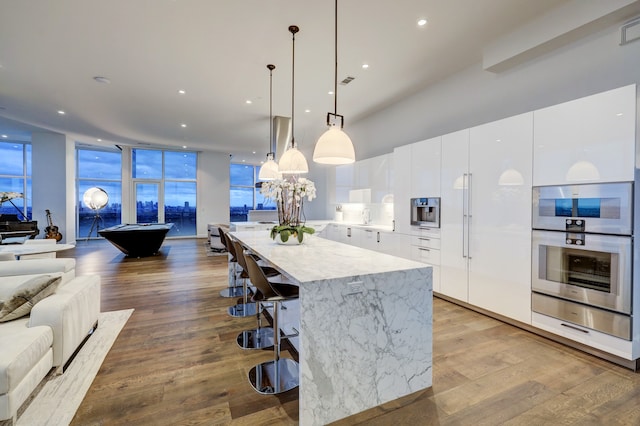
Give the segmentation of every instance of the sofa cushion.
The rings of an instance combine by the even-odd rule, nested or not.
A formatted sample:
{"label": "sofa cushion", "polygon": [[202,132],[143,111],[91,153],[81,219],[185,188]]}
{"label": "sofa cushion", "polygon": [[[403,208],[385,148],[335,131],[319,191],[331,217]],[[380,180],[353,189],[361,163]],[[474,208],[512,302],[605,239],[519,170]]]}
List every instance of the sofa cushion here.
{"label": "sofa cushion", "polygon": [[27,318],[0,324],[0,340],[2,344],[0,348],[0,394],[3,394],[15,388],[18,384],[50,349],[53,343],[53,330],[48,326],[27,327]]}
{"label": "sofa cushion", "polygon": [[28,279],[13,289],[0,287],[0,322],[5,322],[28,315],[31,311],[32,307],[41,300],[54,293],[61,281],[61,276],[40,275]]}

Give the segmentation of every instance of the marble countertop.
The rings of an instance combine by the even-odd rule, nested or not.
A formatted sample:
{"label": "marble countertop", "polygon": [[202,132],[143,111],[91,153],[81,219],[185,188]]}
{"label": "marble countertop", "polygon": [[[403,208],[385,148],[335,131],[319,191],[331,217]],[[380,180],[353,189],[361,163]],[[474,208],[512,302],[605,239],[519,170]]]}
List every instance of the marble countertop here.
{"label": "marble countertop", "polygon": [[[382,225],[376,224],[366,225],[358,223],[340,222],[335,221],[327,219],[328,220],[310,220],[306,221],[306,224],[311,225],[315,225],[334,224],[344,226],[357,228],[368,229],[374,231],[393,232],[393,227],[390,225]],[[246,227],[268,225],[276,225],[278,222],[264,221],[265,222],[259,221],[254,221],[252,222],[232,222],[233,225],[240,227]]]}
{"label": "marble countertop", "polygon": [[336,279],[361,275],[377,274],[398,271],[429,268],[429,265],[325,239],[320,237],[305,235],[305,242],[300,245],[281,245],[272,240],[264,230],[250,231],[232,232],[231,235],[282,272],[299,283],[322,280]]}

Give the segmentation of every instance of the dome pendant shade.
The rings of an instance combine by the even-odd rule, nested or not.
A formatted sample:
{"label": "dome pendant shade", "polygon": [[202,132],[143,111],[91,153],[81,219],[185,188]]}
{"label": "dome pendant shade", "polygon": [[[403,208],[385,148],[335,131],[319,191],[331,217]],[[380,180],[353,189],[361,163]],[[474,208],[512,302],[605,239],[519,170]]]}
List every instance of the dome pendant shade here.
{"label": "dome pendant shade", "polygon": [[267,160],[261,167],[259,173],[258,179],[262,181],[274,180],[281,178],[281,173],[280,175],[278,164],[274,160],[272,152],[267,155]]}
{"label": "dome pendant shade", "polygon": [[293,174],[308,173],[308,165],[307,161],[302,153],[295,147],[291,147],[283,154],[280,160],[279,165],[279,169],[280,173],[285,174]]}
{"label": "dome pendant shade", "polygon": [[313,161],[317,163],[324,164],[339,165],[353,163],[355,160],[355,153],[352,141],[346,133],[340,128],[334,125],[329,128],[318,140],[315,147],[313,157]]}

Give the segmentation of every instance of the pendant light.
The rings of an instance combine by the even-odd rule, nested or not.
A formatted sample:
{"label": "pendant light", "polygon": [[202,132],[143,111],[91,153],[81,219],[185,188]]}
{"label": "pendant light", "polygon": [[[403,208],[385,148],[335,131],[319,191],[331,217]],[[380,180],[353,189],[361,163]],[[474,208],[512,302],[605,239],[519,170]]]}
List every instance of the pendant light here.
{"label": "pendant light", "polygon": [[[337,114],[337,17],[338,1],[335,0],[335,47],[334,90],[334,113],[327,113],[327,124],[329,128],[318,140],[315,147],[313,157],[313,161],[318,163],[335,165],[353,163],[355,160],[355,154],[353,144],[350,138],[342,129],[344,125],[344,116]],[[340,127],[336,126],[335,122],[340,117]],[[329,121],[332,115],[335,119],[333,124]]]}
{"label": "pendant light", "polygon": [[274,180],[280,178],[280,175],[278,165],[275,161],[275,150],[273,146],[273,136],[272,127],[273,123],[272,108],[272,72],[276,67],[272,64],[268,64],[267,67],[269,69],[270,77],[270,95],[269,136],[269,151],[267,155],[267,160],[260,168],[258,179],[262,181]]}
{"label": "pendant light", "polygon": [[308,166],[307,161],[302,153],[296,148],[294,133],[294,111],[295,65],[295,34],[299,31],[299,27],[294,25],[289,26],[289,30],[292,34],[292,97],[291,102],[292,106],[291,119],[291,144],[288,150],[285,151],[282,156],[279,163],[279,171],[283,174],[293,174],[308,173]]}

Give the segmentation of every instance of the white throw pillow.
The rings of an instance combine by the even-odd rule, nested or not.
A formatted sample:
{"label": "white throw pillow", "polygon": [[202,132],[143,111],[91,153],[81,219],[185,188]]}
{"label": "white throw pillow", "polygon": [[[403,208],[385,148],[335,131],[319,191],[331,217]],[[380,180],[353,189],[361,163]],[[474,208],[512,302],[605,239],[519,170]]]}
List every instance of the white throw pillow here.
{"label": "white throw pillow", "polygon": [[0,302],[0,322],[5,322],[22,317],[29,314],[34,305],[55,292],[61,281],[61,276],[39,275],[28,280],[13,289],[11,294],[2,295]]}

